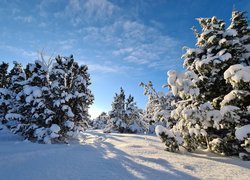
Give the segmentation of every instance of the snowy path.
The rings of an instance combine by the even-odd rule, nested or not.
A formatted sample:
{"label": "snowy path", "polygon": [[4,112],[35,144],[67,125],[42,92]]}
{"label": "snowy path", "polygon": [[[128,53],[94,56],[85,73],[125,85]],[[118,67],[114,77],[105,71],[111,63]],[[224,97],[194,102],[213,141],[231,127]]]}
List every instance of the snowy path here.
{"label": "snowy path", "polygon": [[199,178],[206,179],[248,179],[250,176],[250,162],[244,162],[235,157],[231,158],[217,156],[213,154],[197,153],[190,154],[190,153],[175,154],[164,151],[164,147],[157,137],[145,135],[113,134],[104,134],[99,131],[90,131],[86,132],[86,139],[81,144],[61,145],[46,145],[20,141],[20,137],[10,134],[4,130],[0,131],[0,179],[6,180],[19,179],[27,180],[52,179],[110,179],[130,179],[195,179]]}

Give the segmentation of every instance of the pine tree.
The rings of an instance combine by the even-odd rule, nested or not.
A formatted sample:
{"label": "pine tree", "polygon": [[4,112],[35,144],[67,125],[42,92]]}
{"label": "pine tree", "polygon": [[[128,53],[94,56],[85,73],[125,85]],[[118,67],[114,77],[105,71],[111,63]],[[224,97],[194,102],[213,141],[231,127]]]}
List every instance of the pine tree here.
{"label": "pine tree", "polygon": [[[235,13],[233,11],[232,23],[228,29],[225,29],[225,23],[215,17],[209,18],[199,18],[198,20],[202,28],[202,34],[195,29],[194,30],[197,41],[197,49],[186,48],[187,53],[183,55],[184,61],[184,66],[187,70],[183,73],[178,73],[175,71],[168,71],[169,76],[168,81],[174,95],[180,97],[182,100],[176,103],[176,108],[171,113],[171,117],[175,119],[176,123],[171,130],[172,134],[171,138],[176,138],[174,142],[181,142],[180,145],[190,151],[194,150],[198,147],[208,148],[214,152],[226,155],[235,155],[242,151],[242,146],[248,147],[249,140],[247,136],[243,145],[240,146],[240,143],[235,136],[235,129],[242,124],[248,124],[249,118],[240,115],[242,110],[247,113],[249,94],[247,91],[240,90],[235,90],[236,86],[246,89],[248,89],[248,80],[249,76],[248,69],[239,64],[244,63],[247,65],[247,58],[245,55],[247,44],[242,44],[243,40],[248,39],[249,35],[243,36],[239,34],[245,33],[247,28],[240,28],[246,25],[247,20],[240,20],[234,17]],[[235,86],[226,84],[236,80]],[[236,106],[231,102],[238,102],[242,106]],[[245,74],[240,76],[235,76],[236,72],[239,72],[238,75]],[[237,20],[244,23],[234,22]],[[165,136],[161,139],[168,139]],[[180,141],[179,134],[182,139]]]}
{"label": "pine tree", "polygon": [[[54,63],[50,73],[51,89],[52,94],[51,95],[52,102],[55,115],[52,120],[53,124],[55,124],[60,127],[60,133],[63,138],[62,141],[66,141],[67,132],[70,127],[71,130],[74,126],[73,120],[74,116],[74,115],[70,106],[71,101],[73,97],[70,91],[70,89],[72,86],[72,78],[73,80],[72,71],[72,67],[74,62],[73,58],[64,58],[60,56],[59,56],[55,58],[56,62]],[[66,125],[66,121],[68,122]]]}
{"label": "pine tree", "polygon": [[144,122],[143,120],[142,122],[142,110],[140,109],[136,106],[136,102],[134,102],[134,97],[132,95],[128,95],[130,96],[126,99],[125,106],[126,111],[125,112],[125,121],[127,125],[127,131],[133,133],[142,133],[146,130],[146,126]]}
{"label": "pine tree", "polygon": [[11,105],[10,101],[11,97],[11,93],[8,89],[8,71],[7,73],[8,68],[8,64],[3,62],[0,65],[0,123],[5,123],[7,122],[5,117],[7,113],[7,112]]}
{"label": "pine tree", "polygon": [[245,15],[245,12],[237,11],[238,10],[233,10],[232,13],[231,23],[229,27],[229,29],[236,30],[238,39],[236,40],[235,41],[242,46],[243,46],[243,48],[241,47],[242,58],[242,62],[246,64],[248,67],[250,64],[250,49],[249,45],[250,41],[250,30],[248,25],[248,21]]}
{"label": "pine tree", "polygon": [[85,65],[83,65],[78,68],[78,65],[75,65],[75,73],[73,81],[72,93],[74,94],[74,98],[72,106],[72,110],[75,115],[74,122],[76,125],[84,127],[83,126],[83,124],[86,128],[88,125],[89,120],[90,122],[90,117],[88,112],[89,106],[93,103],[94,97],[92,93],[88,87],[91,85],[90,80],[90,76],[87,71],[88,71],[88,67]]}
{"label": "pine tree", "polygon": [[109,116],[106,114],[108,113],[102,112],[97,118],[93,120],[92,125],[93,128],[96,129],[104,129],[106,127],[107,123],[109,120]]}
{"label": "pine tree", "polygon": [[8,112],[6,116],[6,120],[8,121],[8,125],[12,130],[12,128],[17,126],[18,121],[19,121],[24,118],[23,117],[19,112],[19,109],[22,108],[23,104],[20,104],[19,101],[16,100],[17,95],[22,91],[24,86],[26,82],[26,76],[23,70],[22,65],[16,62],[13,62],[14,65],[9,74],[9,81],[8,88],[11,93],[11,105],[8,109]]}
{"label": "pine tree", "polygon": [[79,133],[88,127],[89,116],[88,111],[89,106],[93,103],[94,98],[91,92],[88,87],[90,84],[90,80],[89,75],[87,72],[87,66],[79,66],[74,60],[73,56],[67,57],[62,57],[58,56],[51,70],[50,76],[51,86],[51,91],[52,93],[51,98],[53,102],[53,108],[52,108],[55,113],[52,122],[60,127],[60,132],[62,137],[62,141],[66,141],[70,137],[78,137]]}
{"label": "pine tree", "polygon": [[105,128],[104,132],[110,132],[131,133],[141,133],[145,131],[145,126],[143,122],[141,120],[141,114],[142,110],[138,109],[135,102],[134,103],[134,98],[130,95],[126,100],[125,94],[123,89],[121,87],[119,94],[116,93],[114,99],[112,103],[112,109],[109,113],[109,120],[107,125]]}
{"label": "pine tree", "polygon": [[17,99],[22,106],[18,110],[21,114],[23,118],[20,120],[20,124],[15,128],[15,132],[20,133],[26,138],[30,140],[36,140],[42,142],[49,142],[49,136],[53,138],[59,137],[58,132],[53,132],[50,128],[54,125],[50,123],[53,116],[54,112],[51,111],[50,106],[50,91],[48,87],[49,85],[48,73],[45,67],[42,62],[36,60],[35,64],[28,64],[25,70],[27,78],[25,85],[22,91],[17,95]]}
{"label": "pine tree", "polygon": [[172,120],[170,117],[171,112],[174,108],[173,103],[175,101],[175,97],[173,96],[172,92],[165,93],[161,92],[157,92],[153,86],[153,84],[150,80],[147,85],[143,83],[139,84],[144,88],[144,95],[148,95],[148,102],[146,108],[146,109],[143,113],[143,121],[147,123],[148,125],[148,131],[151,133],[155,131],[155,126],[160,125],[164,126],[165,127],[170,127],[174,124],[172,124]]}
{"label": "pine tree", "polygon": [[4,62],[3,61],[1,65],[0,63],[0,88],[6,88],[8,84],[8,66],[10,66],[6,63]]}
{"label": "pine tree", "polygon": [[250,160],[250,154],[249,150],[250,144],[250,111],[249,113],[250,105],[250,50],[250,30],[248,25],[247,20],[243,12],[238,11],[234,10],[232,13],[231,24],[229,28],[234,30],[238,33],[235,41],[239,42],[239,46],[241,51],[241,63],[230,66],[224,73],[224,78],[229,85],[233,90],[224,96],[223,100],[220,105],[227,119],[231,120],[230,129],[231,127],[231,133],[230,140],[233,141],[233,145],[237,148],[236,152],[240,152],[240,157],[245,160]]}
{"label": "pine tree", "polygon": [[117,131],[122,133],[126,131],[126,124],[123,120],[125,116],[125,94],[123,89],[121,88],[120,87],[120,92],[118,95],[116,92],[114,99],[114,100],[112,103],[112,109],[109,113],[110,119],[106,128],[105,132]]}

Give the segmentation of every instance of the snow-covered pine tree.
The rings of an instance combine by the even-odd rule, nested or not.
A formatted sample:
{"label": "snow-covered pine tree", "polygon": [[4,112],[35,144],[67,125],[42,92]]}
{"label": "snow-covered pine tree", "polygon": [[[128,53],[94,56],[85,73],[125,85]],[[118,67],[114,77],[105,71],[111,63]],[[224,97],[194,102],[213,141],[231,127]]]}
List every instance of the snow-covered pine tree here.
{"label": "snow-covered pine tree", "polygon": [[132,95],[128,95],[130,96],[126,99],[125,106],[125,121],[127,125],[127,131],[133,133],[142,133],[146,131],[146,124],[143,120],[142,122],[142,113],[143,111],[137,107],[136,102],[134,102],[134,97]]}
{"label": "snow-covered pine tree", "polygon": [[230,66],[224,73],[224,77],[227,83],[230,84],[233,90],[224,96],[223,100],[220,104],[222,109],[224,110],[223,113],[226,118],[231,121],[231,138],[234,142],[234,147],[237,148],[237,152],[240,152],[239,156],[245,160],[250,160],[250,105],[250,29],[247,22],[247,18],[245,17],[243,12],[238,11],[234,10],[232,13],[231,24],[228,28],[235,30],[237,34],[235,41],[239,43],[239,45],[241,52],[240,59],[241,57],[241,63]]}
{"label": "snow-covered pine tree", "polygon": [[112,110],[108,112],[110,119],[104,131],[107,132],[120,132],[122,133],[126,131],[127,125],[123,120],[124,120],[125,114],[125,94],[123,89],[121,87],[120,90],[119,94],[116,93],[114,99],[111,106],[112,106]]}
{"label": "snow-covered pine tree", "polygon": [[93,128],[96,129],[104,129],[106,127],[107,123],[109,120],[109,116],[106,114],[108,113],[102,112],[97,118],[93,120],[92,125]]}
{"label": "snow-covered pine tree", "polygon": [[[62,136],[61,139],[63,137],[62,141],[66,141],[66,138],[68,129],[74,127],[73,119],[74,115],[70,106],[69,105],[69,100],[72,99],[72,94],[70,94],[69,89],[72,85],[69,83],[71,83],[70,79],[72,78],[73,80],[72,73],[67,71],[72,71],[73,59],[66,59],[58,55],[55,59],[56,62],[53,65],[50,73],[50,77],[51,85],[50,87],[52,92],[51,97],[53,105],[53,109],[55,113],[55,116],[53,117],[52,124],[55,124],[60,132],[60,136]],[[66,121],[70,123],[65,126]],[[71,126],[69,128],[67,126]]]}
{"label": "snow-covered pine tree", "polygon": [[25,70],[26,75],[27,79],[24,86],[22,91],[17,94],[16,98],[20,104],[18,111],[23,117],[16,128],[14,128],[14,131],[23,135],[26,139],[42,142],[49,142],[51,138],[55,138],[59,137],[58,132],[54,130],[54,126],[50,124],[52,118],[54,114],[49,107],[51,106],[50,99],[50,93],[49,84],[48,73],[46,68],[41,61],[35,61],[35,64],[28,64]]}
{"label": "snow-covered pine tree", "polygon": [[126,100],[125,94],[123,89],[121,87],[119,94],[116,93],[114,99],[112,103],[112,109],[109,113],[109,120],[106,127],[105,126],[104,132],[110,132],[131,133],[141,133],[145,131],[145,126],[143,122],[141,122],[141,114],[142,110],[141,110],[137,107],[133,97],[130,95]]}
{"label": "snow-covered pine tree", "polygon": [[[247,37],[239,37],[237,29],[232,29],[230,25],[229,29],[225,29],[225,23],[215,17],[211,18],[199,18],[198,20],[202,28],[202,34],[194,29],[197,40],[197,49],[186,48],[187,52],[183,55],[184,61],[184,65],[187,70],[185,73],[178,73],[175,71],[168,71],[169,76],[168,81],[174,95],[178,96],[183,100],[176,103],[177,108],[171,112],[171,116],[177,121],[176,125],[171,129],[171,139],[175,137],[174,145],[178,143],[189,150],[194,150],[198,147],[207,147],[212,151],[222,154],[229,155],[238,154],[241,150],[239,143],[235,137],[235,128],[243,121],[248,121],[240,119],[240,115],[238,114],[239,108],[227,105],[223,99],[232,98],[233,87],[227,84],[230,80],[230,74],[225,76],[225,72],[230,66],[233,67],[237,64],[243,63],[247,64],[246,58],[244,60],[247,44],[242,44],[239,38],[248,39]],[[248,93],[244,92],[237,98],[242,100],[249,101],[241,97],[248,97]],[[232,69],[243,72],[247,71],[242,67],[232,68]],[[247,141],[245,144],[249,144],[249,139],[245,137]],[[168,139],[166,135],[161,139]],[[176,137],[180,135],[182,139]],[[173,145],[175,151],[177,148]],[[248,27],[242,29],[250,29]],[[243,32],[240,29],[239,33]],[[233,17],[232,20],[237,19]],[[247,145],[242,146],[249,147]]]}
{"label": "snow-covered pine tree", "polygon": [[81,131],[88,127],[88,123],[90,122],[90,116],[88,111],[89,107],[93,102],[94,101],[94,97],[92,93],[89,88],[91,84],[90,80],[90,76],[88,72],[88,67],[85,65],[81,65],[80,68],[76,62],[74,62],[72,70],[73,75],[71,91],[73,98],[71,99],[70,106],[74,115],[74,119],[73,124],[74,122],[74,128],[68,133],[72,134],[69,136],[75,136]]}
{"label": "snow-covered pine tree", "polygon": [[52,122],[57,125],[60,132],[58,132],[61,136],[60,141],[66,141],[70,137],[77,137],[81,131],[87,128],[89,119],[88,108],[92,104],[93,100],[93,95],[89,89],[90,81],[89,75],[87,72],[87,66],[79,66],[74,60],[72,55],[69,57],[63,57],[59,56],[55,58],[56,62],[54,63],[50,73],[51,89],[51,98],[53,102],[53,108],[52,108],[55,113]]}
{"label": "snow-covered pine tree", "polygon": [[5,115],[7,114],[8,109],[9,109],[11,104],[10,101],[11,97],[11,93],[8,89],[8,64],[3,62],[0,65],[0,123],[6,123]]}
{"label": "snow-covered pine tree", "polygon": [[6,88],[8,84],[8,67],[9,67],[8,63],[2,62],[0,65],[0,88]]}
{"label": "snow-covered pine tree", "polygon": [[231,23],[229,27],[229,29],[232,29],[237,31],[237,36],[239,39],[240,43],[243,47],[242,54],[242,62],[246,64],[248,67],[250,64],[250,29],[248,25],[248,21],[245,15],[247,13],[241,11],[233,10],[232,14]]}
{"label": "snow-covered pine tree", "polygon": [[177,99],[173,96],[172,92],[165,93],[161,92],[157,92],[153,86],[153,84],[150,80],[147,84],[143,83],[139,84],[144,88],[144,95],[148,95],[148,102],[146,108],[146,109],[143,113],[143,115],[142,120],[146,123],[148,124],[148,132],[153,133],[151,132],[155,132],[155,126],[157,125],[161,125],[165,127],[171,127],[173,126],[173,122],[170,116],[171,112],[174,108],[173,102]]}
{"label": "snow-covered pine tree", "polygon": [[12,69],[10,70],[9,77],[9,86],[8,84],[9,89],[15,93],[16,94],[17,94],[21,91],[23,90],[23,86],[25,79],[26,81],[26,76],[22,66],[21,64],[15,61],[13,63],[14,65]]}
{"label": "snow-covered pine tree", "polygon": [[19,109],[22,108],[23,104],[20,104],[20,102],[16,100],[16,98],[17,94],[21,92],[26,82],[26,76],[21,64],[18,64],[20,63],[14,61],[13,63],[14,65],[9,74],[9,81],[8,88],[11,93],[11,106],[8,110],[8,112],[5,118],[8,122],[9,129],[10,128],[17,126],[18,121],[19,121],[24,117],[19,113]]}

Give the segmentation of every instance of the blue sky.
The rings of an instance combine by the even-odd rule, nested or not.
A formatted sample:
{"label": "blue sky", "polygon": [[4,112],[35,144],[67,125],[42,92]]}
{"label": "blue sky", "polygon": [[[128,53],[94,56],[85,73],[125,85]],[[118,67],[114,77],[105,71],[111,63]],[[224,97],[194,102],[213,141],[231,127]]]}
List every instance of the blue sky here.
{"label": "blue sky", "polygon": [[194,47],[195,39],[190,28],[193,26],[199,27],[195,19],[199,17],[209,17],[216,16],[221,19],[224,19],[228,26],[233,6],[240,10],[246,11],[250,11],[250,1],[246,0],[24,0],[0,0],[0,48],[1,60],[9,62],[11,64],[13,60],[19,61],[24,65],[37,59],[38,52],[45,48],[45,55],[59,54],[65,56],[72,54],[79,63],[88,65],[92,83],[91,88],[95,96],[95,102],[91,109],[91,114],[95,116],[102,111],[106,111],[110,110],[114,94],[119,91],[121,85],[125,90],[126,95],[132,94],[135,98],[139,107],[144,108],[146,104],[147,98],[143,94],[143,90],[139,85],[140,82],[147,82],[151,79],[158,91],[162,91],[161,86],[166,83],[167,79],[166,72],[171,69],[182,71],[182,61],[180,57],[183,53],[182,46]]}

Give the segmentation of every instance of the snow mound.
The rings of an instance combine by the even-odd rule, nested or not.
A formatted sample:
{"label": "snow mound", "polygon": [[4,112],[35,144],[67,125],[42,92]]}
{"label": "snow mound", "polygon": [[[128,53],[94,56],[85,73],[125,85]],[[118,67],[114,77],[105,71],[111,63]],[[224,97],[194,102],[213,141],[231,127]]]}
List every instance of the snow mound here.
{"label": "snow mound", "polygon": [[241,127],[237,129],[236,128],[235,134],[236,138],[240,140],[244,140],[245,137],[246,139],[249,135],[250,138],[250,124],[248,125],[246,125]]}

